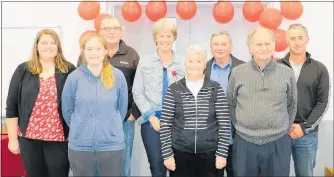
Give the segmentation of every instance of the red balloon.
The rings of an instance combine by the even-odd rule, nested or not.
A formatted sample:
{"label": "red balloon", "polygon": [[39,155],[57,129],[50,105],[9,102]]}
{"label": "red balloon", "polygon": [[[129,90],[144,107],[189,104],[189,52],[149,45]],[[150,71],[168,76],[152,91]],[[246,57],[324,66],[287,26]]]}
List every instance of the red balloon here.
{"label": "red balloon", "polygon": [[197,6],[195,2],[193,1],[179,1],[176,6],[176,11],[180,18],[184,20],[188,20],[194,17],[197,11]]}
{"label": "red balloon", "polygon": [[86,36],[90,34],[98,33],[97,32],[92,30],[88,30],[84,32],[83,32],[80,36],[79,42],[80,46]]}
{"label": "red balloon", "polygon": [[255,22],[259,20],[260,16],[260,15],[264,9],[263,3],[261,2],[254,2],[248,1],[244,3],[243,8],[243,15],[246,20],[250,22]]}
{"label": "red balloon", "polygon": [[146,9],[146,15],[149,19],[150,20],[154,22],[164,17],[167,13],[167,5],[165,1],[151,1],[147,4]]}
{"label": "red balloon", "polygon": [[129,22],[133,22],[137,21],[140,17],[142,12],[141,6],[140,6],[139,2],[135,1],[136,2],[126,1],[128,2],[124,2],[121,9],[123,18],[127,21]]}
{"label": "red balloon", "polygon": [[101,22],[103,18],[107,16],[111,16],[111,15],[106,13],[102,13],[100,14],[95,18],[94,23],[95,30],[98,32],[100,31]]}
{"label": "red balloon", "polygon": [[95,1],[90,1],[88,2],[80,2],[78,8],[78,13],[81,18],[85,20],[92,20],[97,17],[100,11],[100,3]]}
{"label": "red balloon", "polygon": [[227,1],[220,1],[216,3],[213,8],[213,14],[214,18],[218,23],[222,23],[223,24],[227,23],[231,21],[234,15],[234,8],[231,2]]}
{"label": "red balloon", "polygon": [[281,24],[282,22],[282,16],[280,11],[274,8],[268,8],[264,9],[260,16],[260,25],[266,28],[273,30],[277,29]]}
{"label": "red balloon", "polygon": [[301,2],[297,1],[293,2],[281,2],[281,11],[283,16],[287,19],[291,20],[295,20],[301,17],[301,16],[303,12],[303,6]]}
{"label": "red balloon", "polygon": [[275,50],[276,52],[280,52],[286,50],[287,48],[286,33],[284,30],[280,29],[277,29],[274,31],[275,35]]}

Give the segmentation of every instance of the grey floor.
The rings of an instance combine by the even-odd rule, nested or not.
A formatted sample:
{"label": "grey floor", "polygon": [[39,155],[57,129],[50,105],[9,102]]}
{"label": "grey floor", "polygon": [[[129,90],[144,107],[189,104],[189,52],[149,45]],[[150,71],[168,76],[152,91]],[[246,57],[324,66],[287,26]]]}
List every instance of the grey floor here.
{"label": "grey floor", "polygon": [[[333,164],[333,120],[323,120],[320,126],[319,135],[319,144],[317,156],[317,162],[314,173],[315,176],[324,176],[324,170],[325,166],[334,167]],[[140,131],[140,126],[136,124],[135,138],[133,150],[132,165],[131,176],[150,176],[149,166],[147,160],[146,154],[141,140]],[[291,171],[290,176],[295,176],[293,162],[291,162]]]}
{"label": "grey floor", "polygon": [[[314,173],[314,176],[324,176],[324,170],[325,166],[333,168],[333,120],[323,120],[320,126],[319,135],[319,144],[317,156],[317,162]],[[140,125],[136,124],[135,138],[134,143],[133,152],[132,163],[131,176],[150,176],[150,172],[145,151],[141,140],[140,131]],[[291,162],[291,169],[290,176],[295,176],[293,162]]]}

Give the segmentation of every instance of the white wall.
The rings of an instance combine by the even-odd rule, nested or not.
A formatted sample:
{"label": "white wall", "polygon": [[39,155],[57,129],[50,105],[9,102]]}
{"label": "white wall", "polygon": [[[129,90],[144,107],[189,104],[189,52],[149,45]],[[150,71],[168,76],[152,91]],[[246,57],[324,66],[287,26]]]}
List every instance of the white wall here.
{"label": "white wall", "polygon": [[[328,108],[326,112],[320,125],[319,136],[319,144],[317,158],[317,162],[315,170],[315,176],[324,176],[324,167],[328,166],[333,168],[333,2],[303,2],[304,12],[301,18],[295,21],[284,20],[280,28],[285,29],[292,23],[296,22],[304,24],[307,28],[309,33],[310,41],[308,47],[308,51],[311,53],[312,57],[320,61],[325,64],[329,72],[331,85],[330,90],[330,97]],[[287,51],[277,53],[277,56],[283,57]],[[293,166],[291,162],[291,174],[289,175],[294,175]],[[276,3],[272,6],[279,8],[279,3]]]}
{"label": "white wall", "polygon": [[[81,19],[77,13],[77,9],[79,2],[2,2],[2,27],[7,27],[59,27],[58,26],[62,28],[62,38],[63,50],[66,58],[75,64],[79,53],[79,38],[81,33],[89,29],[94,29],[93,21],[86,21]],[[106,4],[101,2],[101,10],[102,12],[106,11]],[[17,41],[25,39],[17,39]]]}
{"label": "white wall", "polygon": [[[79,53],[79,47],[78,43],[81,33],[87,30],[94,29],[93,21],[85,21],[81,19],[77,13],[77,7],[80,2],[2,2],[2,27],[61,27],[61,32],[64,53],[66,58],[74,64],[76,64]],[[217,29],[227,29],[231,34],[234,46],[233,51],[234,55],[245,61],[249,61],[249,56],[246,44],[246,34],[258,24],[254,23],[249,23],[244,20],[241,13],[241,6],[239,2],[235,10],[235,16],[231,23],[224,25],[216,23],[212,17],[211,9],[213,5],[204,5],[198,6],[198,12],[192,21],[183,21],[177,18],[179,37],[176,43],[177,52],[182,55],[185,51],[188,45],[194,43],[200,43],[204,45],[209,49],[208,43],[211,33]],[[304,10],[304,14],[299,20],[291,21],[284,19],[281,28],[286,29],[291,23],[298,22],[304,24],[309,30],[310,41],[308,50],[314,58],[322,62],[327,66],[330,73],[330,80],[333,81],[333,4],[330,2],[303,2]],[[137,23],[129,23],[122,20],[126,28],[124,39],[127,43],[135,48],[141,56],[155,50],[152,38],[151,31],[153,23],[148,21],[143,7],[143,14]],[[330,103],[327,111],[324,117],[324,121],[321,126],[318,157],[318,163],[316,169],[316,175],[323,175],[323,170],[325,165],[333,167],[333,159],[327,157],[333,157],[333,126],[329,126],[333,119],[333,87],[331,87],[331,92]],[[136,124],[136,131],[134,145],[134,150],[132,164],[132,175],[150,175],[147,161],[140,135],[140,126]],[[116,15],[120,15],[120,3],[109,3],[101,2],[101,12],[108,12]],[[175,8],[175,4],[169,4],[168,17],[176,17]],[[23,40],[30,40],[30,36],[26,38],[14,38],[18,44]],[[271,3],[269,6],[279,7],[279,3]],[[3,72],[9,72],[6,66],[2,66]],[[287,51],[276,54],[281,58]],[[2,60],[12,60],[12,58],[2,58]],[[22,56],[22,61],[29,56]],[[6,45],[6,41],[2,41],[2,45]],[[27,50],[31,50],[31,46],[27,46]]]}
{"label": "white wall", "polygon": [[[93,21],[86,21],[81,19],[77,12],[78,2],[2,2],[2,24],[4,28],[9,27],[60,27],[64,53],[66,58],[71,62],[76,63],[79,52],[79,47],[78,43],[81,33],[87,30],[94,29]],[[235,15],[231,23],[224,25],[216,23],[213,19],[211,13],[211,9],[213,5],[199,5],[199,9],[196,15],[190,22],[181,20],[177,18],[177,23],[179,27],[179,38],[176,43],[178,53],[182,55],[185,51],[188,45],[194,43],[200,43],[206,46],[209,53],[209,46],[208,42],[211,33],[217,29],[227,29],[231,34],[234,43],[233,54],[245,61],[249,61],[249,54],[245,43],[247,33],[257,25],[257,23],[249,23],[243,19],[241,12],[240,3],[237,3],[235,11]],[[332,16],[333,7],[331,2],[303,2],[304,9],[304,13],[301,18],[295,21],[291,21],[284,19],[280,28],[285,29],[292,23],[299,22],[305,25],[309,29],[310,42],[308,48],[314,58],[324,63],[328,68],[332,81],[333,79],[333,54],[332,50],[333,42],[333,14]],[[137,23],[129,23],[123,20],[126,29],[124,39],[142,55],[146,54],[154,50],[154,44],[152,40],[151,31],[153,23],[147,20],[143,6],[143,14]],[[111,14],[120,15],[120,3],[109,3],[101,2],[101,12],[110,12]],[[333,96],[331,92],[329,109],[323,119],[333,120],[333,113],[332,104]],[[175,4],[169,5],[167,17],[176,17]],[[279,3],[272,3],[268,5],[279,8]],[[285,52],[277,53],[277,56],[284,56]],[[18,42],[26,39],[16,39]],[[22,56],[23,60],[29,56]],[[30,51],[31,46],[26,49]],[[115,7],[115,11],[113,13],[113,7]],[[3,45],[7,45],[4,40]]]}

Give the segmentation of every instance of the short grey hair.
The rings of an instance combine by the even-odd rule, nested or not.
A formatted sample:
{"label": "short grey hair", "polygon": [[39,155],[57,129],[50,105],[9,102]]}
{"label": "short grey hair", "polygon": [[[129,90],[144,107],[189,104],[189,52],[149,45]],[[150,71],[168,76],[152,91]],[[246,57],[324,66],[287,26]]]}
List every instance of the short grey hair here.
{"label": "short grey hair", "polygon": [[263,27],[258,27],[252,31],[248,36],[247,42],[247,46],[250,47],[254,40],[254,36],[259,32],[267,32],[271,37],[274,44],[275,42],[275,34],[270,30]]}
{"label": "short grey hair", "polygon": [[205,62],[207,62],[207,53],[205,49],[202,45],[198,44],[193,44],[195,45],[191,45],[187,48],[186,55],[185,55],[187,59],[188,55],[194,54],[198,54],[202,57]]}
{"label": "short grey hair", "polygon": [[303,31],[305,33],[306,37],[310,37],[308,35],[308,31],[306,27],[303,25],[299,23],[294,23],[296,24],[292,24],[288,27],[287,32],[287,37],[289,33],[289,32],[294,29]]}
{"label": "short grey hair", "polygon": [[121,26],[122,26],[120,21],[118,17],[114,16],[106,15],[108,16],[106,16],[102,18],[100,27],[101,29],[104,25],[106,20],[107,21],[115,21]]}
{"label": "short grey hair", "polygon": [[223,30],[218,30],[212,34],[210,41],[212,41],[213,38],[217,36],[223,36],[224,35],[228,37],[230,42],[230,44],[232,44],[232,40],[229,33],[227,31]]}

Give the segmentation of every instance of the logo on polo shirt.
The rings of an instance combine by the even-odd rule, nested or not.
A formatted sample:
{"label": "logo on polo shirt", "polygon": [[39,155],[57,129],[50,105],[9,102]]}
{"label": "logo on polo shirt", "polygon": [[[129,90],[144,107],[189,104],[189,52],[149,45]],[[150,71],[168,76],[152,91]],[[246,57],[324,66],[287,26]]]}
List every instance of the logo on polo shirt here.
{"label": "logo on polo shirt", "polygon": [[130,64],[128,62],[124,61],[120,61],[121,64],[127,64],[125,65]]}

